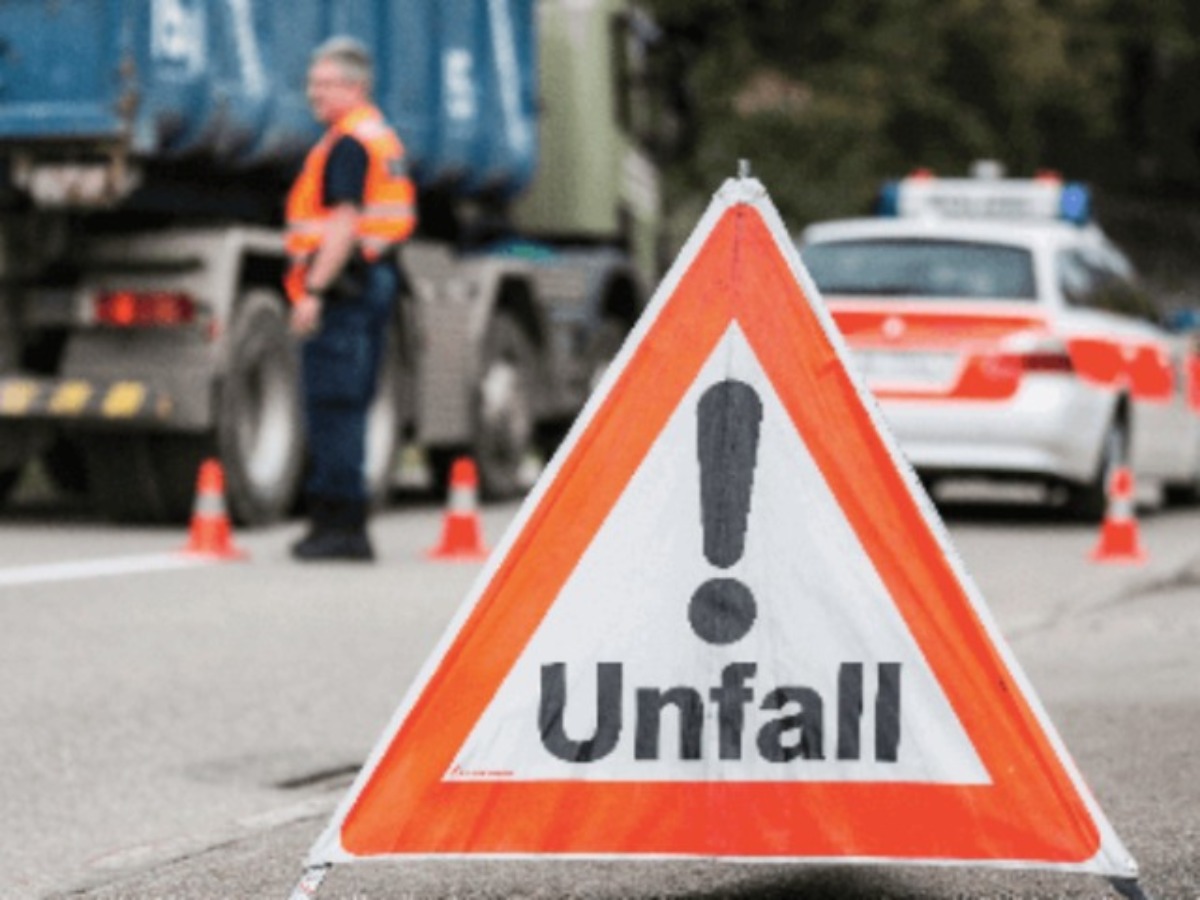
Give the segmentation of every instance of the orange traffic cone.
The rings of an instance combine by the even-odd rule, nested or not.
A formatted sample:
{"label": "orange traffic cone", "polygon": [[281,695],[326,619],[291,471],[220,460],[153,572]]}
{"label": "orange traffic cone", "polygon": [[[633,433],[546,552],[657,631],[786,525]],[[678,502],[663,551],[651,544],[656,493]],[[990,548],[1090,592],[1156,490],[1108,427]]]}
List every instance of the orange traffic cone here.
{"label": "orange traffic cone", "polygon": [[453,462],[449,480],[449,495],[440,543],[426,553],[428,558],[442,560],[475,560],[484,558],[488,552],[483,542],[481,521],[477,509],[477,496],[478,476],[474,461],[468,457],[460,457]]}
{"label": "orange traffic cone", "polygon": [[1108,487],[1108,502],[1099,540],[1091,554],[1091,560],[1099,562],[1143,562],[1147,557],[1140,544],[1135,512],[1134,479],[1128,466],[1120,466],[1113,471]]}
{"label": "orange traffic cone", "polygon": [[217,559],[240,559],[246,556],[244,552],[233,545],[231,523],[226,510],[224,490],[224,474],[220,462],[215,459],[207,459],[199,467],[196,495],[190,529],[189,541],[183,553]]}

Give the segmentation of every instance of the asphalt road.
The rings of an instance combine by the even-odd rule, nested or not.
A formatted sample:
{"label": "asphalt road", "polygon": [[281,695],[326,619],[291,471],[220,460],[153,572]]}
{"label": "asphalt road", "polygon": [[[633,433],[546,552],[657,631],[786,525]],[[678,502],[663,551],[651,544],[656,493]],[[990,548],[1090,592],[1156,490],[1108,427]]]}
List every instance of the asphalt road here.
{"label": "asphalt road", "polygon": [[[376,567],[296,566],[286,556],[298,524],[235,536],[250,558],[244,562],[171,569],[184,537],[178,530],[117,528],[66,508],[32,506],[0,515],[0,820],[0,897],[123,898],[288,897],[305,854],[473,580],[477,566],[428,562],[421,553],[436,540],[442,512],[435,504],[406,502],[389,511],[374,526],[382,559]],[[1200,898],[1200,533],[1200,511],[1174,511],[1143,517],[1140,529],[1152,559],[1138,567],[1097,566],[1086,560],[1096,532],[1024,506],[951,505],[945,509],[951,536],[1098,800],[1142,868],[1141,884],[1155,898]],[[457,861],[338,866],[323,885],[320,897],[660,897],[951,898],[1116,896],[1096,877],[997,870],[882,866],[734,865],[708,861]],[[484,513],[487,539],[496,542],[516,507],[498,507]]]}

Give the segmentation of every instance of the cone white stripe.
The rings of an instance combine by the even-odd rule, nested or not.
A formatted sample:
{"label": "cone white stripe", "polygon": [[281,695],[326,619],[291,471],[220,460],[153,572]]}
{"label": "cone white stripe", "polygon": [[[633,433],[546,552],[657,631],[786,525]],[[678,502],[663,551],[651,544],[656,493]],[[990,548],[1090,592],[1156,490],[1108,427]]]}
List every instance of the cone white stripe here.
{"label": "cone white stripe", "polygon": [[225,515],[226,511],[223,496],[219,493],[208,493],[202,492],[197,494],[193,511],[196,516],[216,517]]}
{"label": "cone white stripe", "polygon": [[469,513],[474,511],[476,507],[476,492],[474,488],[456,486],[451,488],[448,500],[448,510],[453,513]]}
{"label": "cone white stripe", "polygon": [[1133,504],[1131,498],[1119,497],[1113,500],[1111,504],[1109,518],[1115,521],[1131,521],[1134,516]]}

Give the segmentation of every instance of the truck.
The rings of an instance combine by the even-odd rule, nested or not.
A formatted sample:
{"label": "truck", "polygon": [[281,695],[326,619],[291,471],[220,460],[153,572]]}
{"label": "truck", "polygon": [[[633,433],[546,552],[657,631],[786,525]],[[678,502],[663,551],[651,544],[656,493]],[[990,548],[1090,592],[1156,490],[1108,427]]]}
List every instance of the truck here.
{"label": "truck", "polygon": [[484,497],[511,497],[527,486],[530,461],[552,451],[642,309],[659,253],[660,185],[650,142],[638,133],[648,120],[653,22],[621,0],[311,0],[8,0],[0,6],[0,501],[34,461],[61,488],[82,492],[101,513],[118,520],[167,521],[187,518],[199,462],[213,456],[223,462],[229,511],[242,524],[270,523],[296,509],[306,460],[295,343],[283,293],[282,198],[320,129],[307,108],[304,86],[311,53],[327,36],[349,34],[366,44],[376,61],[375,100],[402,137],[420,201],[418,232],[398,252],[406,277],[369,419],[367,472],[374,494],[384,495],[395,477],[399,447],[420,447],[437,484],[458,453],[475,456]]}

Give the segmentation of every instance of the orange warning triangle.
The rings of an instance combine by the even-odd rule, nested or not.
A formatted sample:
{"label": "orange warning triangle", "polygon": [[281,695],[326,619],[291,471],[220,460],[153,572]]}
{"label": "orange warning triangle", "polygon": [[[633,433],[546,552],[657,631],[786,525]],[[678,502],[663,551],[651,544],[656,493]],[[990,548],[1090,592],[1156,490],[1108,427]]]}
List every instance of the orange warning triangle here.
{"label": "orange warning triangle", "polygon": [[1132,877],[1136,866],[1089,793],[953,552],[936,515],[887,434],[867,392],[845,368],[846,351],[759,182],[739,178],[723,187],[395,716],[394,721],[309,858],[310,866],[385,855],[670,855],[839,860],[892,860],[1021,864]]}

